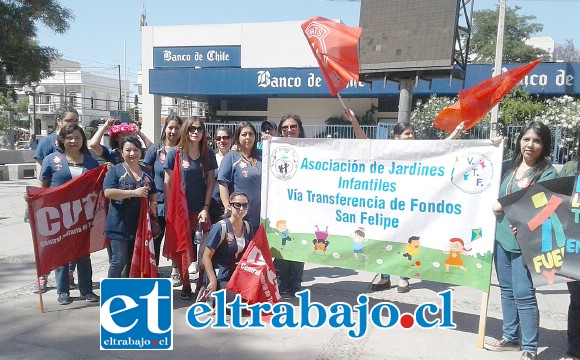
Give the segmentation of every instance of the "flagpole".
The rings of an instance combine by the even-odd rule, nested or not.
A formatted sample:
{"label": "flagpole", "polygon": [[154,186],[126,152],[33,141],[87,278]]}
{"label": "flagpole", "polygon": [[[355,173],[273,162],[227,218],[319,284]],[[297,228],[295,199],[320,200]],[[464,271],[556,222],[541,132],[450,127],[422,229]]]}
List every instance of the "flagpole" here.
{"label": "flagpole", "polygon": [[340,101],[341,104],[344,110],[347,110],[347,107],[346,107],[344,102],[341,96],[340,97],[340,93],[337,93],[337,96]]}
{"label": "flagpole", "polygon": [[[497,29],[496,48],[494,70],[493,77],[501,74],[502,67],[503,49],[505,21],[506,4],[506,0],[500,0],[499,8],[498,31]],[[494,139],[497,135],[497,129],[499,109],[499,103],[492,108],[491,115],[491,121],[490,138]]]}

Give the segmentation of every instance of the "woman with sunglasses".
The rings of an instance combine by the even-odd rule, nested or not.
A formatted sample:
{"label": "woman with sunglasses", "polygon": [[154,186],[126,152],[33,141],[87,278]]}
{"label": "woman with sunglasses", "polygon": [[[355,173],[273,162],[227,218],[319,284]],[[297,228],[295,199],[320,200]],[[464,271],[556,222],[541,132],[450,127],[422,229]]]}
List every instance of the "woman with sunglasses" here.
{"label": "woman with sunglasses", "polygon": [[[217,223],[212,226],[206,241],[207,246],[203,254],[203,264],[205,269],[218,269],[217,277],[215,271],[206,271],[204,282],[209,290],[214,291],[225,289],[236,267],[249,243],[253,236],[253,232],[250,226],[246,225],[243,219],[247,213],[249,208],[249,201],[246,194],[239,192],[233,192],[230,196],[226,214],[224,218],[226,234],[222,234],[222,224]],[[234,292],[226,291],[226,301],[231,302],[235,296]]]}
{"label": "woman with sunglasses", "polygon": [[237,147],[237,150],[229,152],[222,160],[219,170],[218,178],[220,190],[220,197],[225,208],[229,208],[229,202],[230,194],[234,192],[242,192],[246,194],[252,207],[248,208],[247,218],[255,234],[260,224],[261,188],[261,174],[262,166],[261,157],[257,149],[256,135],[256,131],[253,125],[248,122],[241,122],[237,127],[234,134],[234,141]]}
{"label": "woman with sunglasses", "polygon": [[[161,234],[154,239],[154,248],[157,266],[159,263],[161,244],[165,231],[165,214],[164,183],[165,171],[164,167],[169,150],[175,147],[180,139],[181,126],[183,122],[179,116],[171,115],[166,118],[164,126],[161,133],[160,141],[156,144],[148,149],[144,158],[143,163],[148,166],[154,175],[155,188],[158,194],[157,209],[157,215],[161,229]],[[171,276],[174,288],[182,285],[181,276],[176,265],[174,264]]]}
{"label": "woman with sunglasses", "polygon": [[[191,226],[193,235],[200,222],[204,232],[210,229],[210,221],[209,210],[215,179],[214,171],[218,168],[214,151],[209,148],[207,132],[203,121],[197,117],[191,117],[183,124],[179,141],[176,147],[171,149],[168,153],[165,164],[164,193],[166,199],[170,200],[170,189],[174,168],[176,164],[181,167],[182,181],[186,198]],[[181,299],[188,300],[192,298],[192,292],[188,269],[188,255],[184,253],[180,267],[183,286],[181,293]],[[194,258],[197,253],[196,244],[194,244]],[[175,158],[179,151],[179,159]]]}
{"label": "woman with sunglasses", "polygon": [[[301,291],[302,276],[303,278],[304,263],[300,262],[282,259],[276,259],[275,265],[280,282],[279,287],[280,294],[286,298],[295,296],[296,292]],[[288,114],[283,116],[279,124],[278,128],[282,137],[295,138],[305,138],[305,133],[300,116],[293,114]]]}
{"label": "woman with sunglasses", "polygon": [[[218,169],[224,157],[230,152],[232,145],[232,130],[228,127],[222,126],[216,129],[214,140],[217,149],[216,158]],[[218,177],[219,170],[215,172],[215,178],[214,189],[210,205],[210,216],[212,224],[218,221],[223,216],[225,209],[221,200],[220,195]]]}

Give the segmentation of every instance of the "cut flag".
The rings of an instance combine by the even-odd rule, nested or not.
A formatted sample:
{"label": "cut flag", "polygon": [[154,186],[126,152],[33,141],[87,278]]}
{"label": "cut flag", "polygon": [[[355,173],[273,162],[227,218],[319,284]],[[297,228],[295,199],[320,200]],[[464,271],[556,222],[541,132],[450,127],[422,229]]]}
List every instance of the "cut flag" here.
{"label": "cut flag", "polygon": [[453,132],[459,123],[464,122],[464,130],[468,130],[474,126],[534,68],[542,60],[539,59],[535,61],[510,70],[502,74],[490,78],[471,88],[459,91],[459,101],[441,111],[434,120],[433,126],[447,132]]}
{"label": "cut flag", "polygon": [[267,302],[273,304],[278,302],[281,298],[278,289],[275,269],[273,263],[265,230],[262,224],[239,262],[226,288],[226,289],[239,294],[250,304]]}
{"label": "cut flag", "polygon": [[[175,155],[176,159],[170,189],[170,195],[166,203],[166,228],[163,255],[181,265],[186,267],[181,273],[187,273],[187,267],[193,258],[193,248],[191,230],[188,207],[184,189],[182,182],[180,152],[176,151]],[[183,255],[187,255],[186,264],[182,263]]]}
{"label": "cut flag", "polygon": [[107,240],[103,234],[106,219],[107,203],[103,190],[103,183],[107,170],[106,165],[101,165],[57,187],[47,188],[41,188],[28,186],[26,189],[37,272],[38,277],[55,269],[106,247]]}
{"label": "cut flag", "polygon": [[156,260],[150,221],[148,198],[141,198],[141,208],[135,240],[134,248],[129,277],[134,278],[158,278],[158,269],[156,264]]}
{"label": "cut flag", "polygon": [[359,81],[359,71],[358,42],[362,32],[361,27],[350,27],[340,23],[321,17],[316,16],[308,20],[301,25],[304,34],[308,41],[320,67],[322,74],[326,81],[332,96],[336,96],[338,92],[346,87],[351,80]]}

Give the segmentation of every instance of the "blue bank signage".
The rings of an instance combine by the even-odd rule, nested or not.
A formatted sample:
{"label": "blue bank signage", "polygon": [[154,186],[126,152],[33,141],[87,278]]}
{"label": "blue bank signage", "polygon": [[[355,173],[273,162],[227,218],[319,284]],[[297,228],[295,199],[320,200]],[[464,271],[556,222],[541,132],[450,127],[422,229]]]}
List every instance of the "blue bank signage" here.
{"label": "blue bank signage", "polygon": [[[318,67],[310,68],[258,68],[164,69],[153,69],[149,71],[151,93],[170,96],[189,95],[207,95],[211,96],[244,95],[282,96],[297,97],[330,97],[328,88]],[[557,95],[580,95],[580,82],[577,78],[580,73],[580,63],[541,63],[519,83],[531,94]],[[450,82],[448,78],[433,80],[431,84],[421,80],[413,90],[415,94],[435,94],[452,96],[456,95],[460,89],[472,87],[491,77],[493,73],[493,65],[468,65],[465,82],[458,80]],[[371,83],[358,83],[353,81],[340,94],[351,97],[361,97],[395,95],[399,93],[398,83],[378,80]],[[506,64],[502,70],[507,71],[521,64]]]}
{"label": "blue bank signage", "polygon": [[202,46],[198,47],[157,47],[153,49],[154,53],[154,68],[200,68],[223,67],[235,67],[239,68],[241,65],[241,50],[240,46]]}

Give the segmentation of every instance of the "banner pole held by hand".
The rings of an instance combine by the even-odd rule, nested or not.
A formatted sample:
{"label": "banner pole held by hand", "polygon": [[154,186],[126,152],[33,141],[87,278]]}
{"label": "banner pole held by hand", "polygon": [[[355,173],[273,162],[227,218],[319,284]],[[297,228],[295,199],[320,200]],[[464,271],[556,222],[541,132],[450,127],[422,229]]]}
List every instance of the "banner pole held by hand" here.
{"label": "banner pole held by hand", "polygon": [[337,96],[340,101],[340,102],[342,106],[345,111],[347,110],[347,108],[344,103],[342,97],[341,98],[340,93],[337,93]]}

